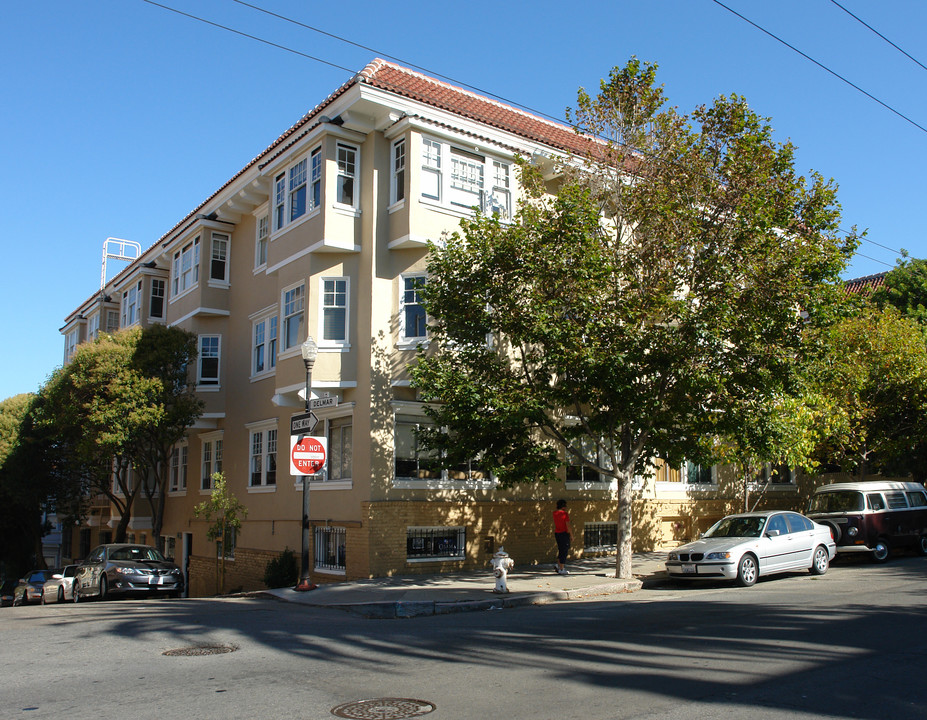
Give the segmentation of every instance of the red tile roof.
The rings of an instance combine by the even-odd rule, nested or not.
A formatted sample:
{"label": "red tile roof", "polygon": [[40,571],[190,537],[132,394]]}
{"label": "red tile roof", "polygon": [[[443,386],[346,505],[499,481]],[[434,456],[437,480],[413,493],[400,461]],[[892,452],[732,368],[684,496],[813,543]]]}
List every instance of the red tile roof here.
{"label": "red tile roof", "polygon": [[844,286],[847,293],[850,294],[869,295],[884,284],[884,279],[888,272],[884,272],[845,281]]}

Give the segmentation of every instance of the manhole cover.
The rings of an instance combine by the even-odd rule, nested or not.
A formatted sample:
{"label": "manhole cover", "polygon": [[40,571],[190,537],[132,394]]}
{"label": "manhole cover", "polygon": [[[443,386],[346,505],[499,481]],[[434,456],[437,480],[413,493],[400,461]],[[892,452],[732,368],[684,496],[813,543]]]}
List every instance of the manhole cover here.
{"label": "manhole cover", "polygon": [[162,655],[169,656],[198,656],[224,654],[233,652],[238,648],[230,645],[202,645],[165,651]]}
{"label": "manhole cover", "polygon": [[331,712],[336,717],[360,720],[396,720],[421,716],[434,711],[436,706],[432,703],[421,700],[402,698],[380,698],[346,703],[333,708]]}

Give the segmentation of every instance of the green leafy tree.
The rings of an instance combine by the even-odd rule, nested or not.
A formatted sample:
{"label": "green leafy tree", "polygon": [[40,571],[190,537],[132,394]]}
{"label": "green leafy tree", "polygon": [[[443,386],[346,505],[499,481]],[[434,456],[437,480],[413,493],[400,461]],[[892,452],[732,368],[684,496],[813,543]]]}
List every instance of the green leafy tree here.
{"label": "green leafy tree", "polygon": [[68,453],[57,457],[54,471],[62,480],[81,484],[86,495],[101,494],[106,496],[120,517],[113,534],[115,542],[124,542],[135,502],[140,493],[143,477],[139,449],[147,428],[162,422],[164,411],[158,402],[161,388],[160,380],[144,375],[134,365],[133,360],[142,330],[135,328],[111,335],[103,334],[94,342],[79,345],[69,362],[55,374],[43,389],[37,431],[43,435],[59,434]]}
{"label": "green leafy tree", "polygon": [[157,379],[156,395],[153,399],[160,411],[157,422],[143,427],[136,454],[136,462],[143,476],[148,478],[142,489],[152,509],[152,533],[155,538],[160,537],[168,488],[172,454],[175,446],[184,436],[186,431],[202,413],[203,404],[196,396],[189,378],[188,367],[197,359],[197,335],[179,328],[154,325],[141,331],[133,358],[132,366],[145,377]]}
{"label": "green leafy tree", "polygon": [[226,480],[222,473],[214,473],[212,477],[214,488],[209,500],[203,501],[194,508],[194,515],[212,522],[207,531],[207,538],[217,542],[217,594],[223,593],[225,586],[225,563],[228,550],[235,547],[237,535],[240,530],[242,519],[247,516],[247,509],[228,488]]}
{"label": "green leafy tree", "polygon": [[922,482],[925,477],[924,463],[927,459],[927,352],[920,325],[893,307],[888,306],[881,310],[871,308],[820,331],[826,351],[811,365],[809,374],[823,399],[821,417],[826,419],[817,452],[820,461],[836,465],[862,479],[874,471],[904,475],[911,474]]}
{"label": "green leafy tree", "polygon": [[887,273],[881,286],[873,292],[871,299],[879,307],[893,306],[903,314],[919,324],[923,332],[927,335],[927,260],[908,257],[906,252],[897,263],[895,268]]}
{"label": "green leafy tree", "polygon": [[825,323],[842,292],[838,276],[857,241],[838,234],[839,213],[834,186],[819,176],[802,177],[793,169],[794,147],[775,142],[771,128],[738,97],[720,98],[684,117],[665,105],[662,89],[654,85],[655,68],[632,60],[624,69],[615,69],[594,98],[581,90],[577,110],[570,115],[577,130],[604,140],[591,142],[587,158],[572,158],[554,195],[543,193],[545,183],[529,166],[522,167],[523,185],[536,191],[510,224],[479,215],[430,251],[425,298],[433,341],[412,372],[436,426],[422,436],[449,467],[474,456],[504,484],[553,480],[565,459],[617,480],[618,577],[631,577],[632,480],[658,460],[711,462],[716,454],[712,436],[733,434],[732,424],[749,412],[793,392],[806,324]]}
{"label": "green leafy tree", "polygon": [[27,417],[34,397],[30,394],[22,394],[0,401],[0,564],[18,578],[28,571],[35,561],[44,567],[44,559],[41,550],[41,538],[45,531],[43,515],[48,505],[45,495],[46,488],[41,482],[30,481],[26,459],[27,447],[21,443],[21,428]]}

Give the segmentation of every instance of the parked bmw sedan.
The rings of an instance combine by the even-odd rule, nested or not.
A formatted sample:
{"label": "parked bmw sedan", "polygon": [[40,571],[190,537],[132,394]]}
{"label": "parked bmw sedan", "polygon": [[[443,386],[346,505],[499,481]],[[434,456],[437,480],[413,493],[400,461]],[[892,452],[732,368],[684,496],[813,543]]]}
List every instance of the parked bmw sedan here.
{"label": "parked bmw sedan", "polygon": [[727,516],[715,524],[698,540],[684,545],[670,552],[666,562],[666,571],[671,578],[694,579],[733,579],[743,586],[751,586],[762,576],[783,572],[808,570],[817,575],[825,574],[836,551],[835,543],[828,528],[813,521],[798,513],[785,511],[768,511]]}
{"label": "parked bmw sedan", "polygon": [[118,595],[166,595],[178,598],[184,589],[183,573],[174,563],[168,560],[154,547],[132,544],[107,544],[96,547],[78,567],[74,583],[74,601],[77,602],[87,597],[95,596],[102,599]]}
{"label": "parked bmw sedan", "polygon": [[73,600],[73,588],[74,578],[78,565],[68,565],[59,571],[55,571],[42,587],[41,602],[43,605],[53,602],[63,602]]}

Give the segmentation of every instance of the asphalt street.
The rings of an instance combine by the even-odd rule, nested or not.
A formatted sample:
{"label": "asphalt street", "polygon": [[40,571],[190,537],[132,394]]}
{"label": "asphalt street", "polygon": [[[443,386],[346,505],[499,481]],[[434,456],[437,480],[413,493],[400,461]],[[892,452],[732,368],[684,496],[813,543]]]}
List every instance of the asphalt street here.
{"label": "asphalt street", "polygon": [[927,688],[922,680],[927,653],[927,558],[909,556],[879,566],[863,560],[840,561],[822,578],[803,573],[771,578],[745,589],[719,583],[673,586],[658,583],[635,592],[558,601],[540,605],[398,619],[370,619],[336,609],[283,602],[266,597],[189,600],[129,600],[1,609],[0,616],[0,718],[242,718],[423,717],[446,720],[503,717],[519,720],[608,720],[650,718],[861,718],[899,720],[927,717]]}

